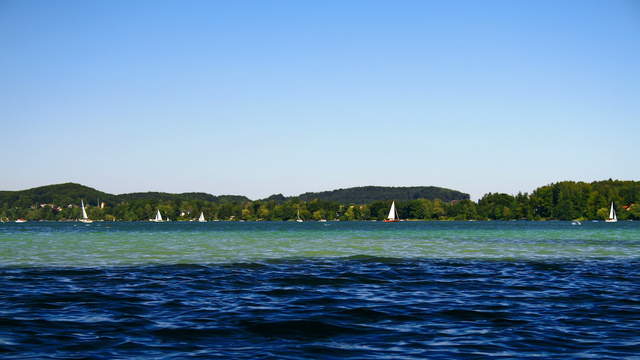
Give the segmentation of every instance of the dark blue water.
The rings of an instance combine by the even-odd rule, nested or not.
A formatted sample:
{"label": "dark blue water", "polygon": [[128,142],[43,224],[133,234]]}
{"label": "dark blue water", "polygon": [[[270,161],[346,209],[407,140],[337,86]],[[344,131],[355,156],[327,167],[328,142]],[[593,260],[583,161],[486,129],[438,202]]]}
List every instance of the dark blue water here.
{"label": "dark blue water", "polygon": [[640,351],[640,261],[632,259],[521,261],[402,259],[354,257],[345,259],[268,260],[252,263],[201,265],[166,265],[92,268],[0,267],[0,357],[20,359],[108,359],[121,358],[169,359],[214,358],[252,359],[261,358],[296,359],[306,358],[401,359],[465,359],[498,358],[611,359],[638,358]]}

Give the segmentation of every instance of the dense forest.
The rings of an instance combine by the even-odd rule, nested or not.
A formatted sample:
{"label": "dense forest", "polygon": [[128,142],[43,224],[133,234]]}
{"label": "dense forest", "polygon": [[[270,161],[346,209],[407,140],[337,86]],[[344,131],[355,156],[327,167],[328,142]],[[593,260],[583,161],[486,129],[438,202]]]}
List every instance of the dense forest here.
{"label": "dense forest", "polygon": [[377,201],[389,200],[402,201],[421,199],[425,199],[434,200],[438,199],[447,202],[458,200],[467,200],[470,198],[468,194],[453,190],[437,187],[394,187],[366,186],[329,191],[304,193],[297,197],[303,201],[311,201],[315,199],[336,202],[343,204],[368,204]]}
{"label": "dense forest", "polygon": [[400,218],[412,220],[542,220],[603,219],[607,217],[610,204],[614,202],[619,220],[640,220],[640,181],[630,181],[608,180],[589,183],[565,181],[539,187],[530,194],[522,193],[515,195],[496,193],[485,194],[478,202],[470,201],[468,195],[453,190],[431,187],[389,188],[383,187],[363,187],[318,193],[306,193],[298,197],[285,197],[277,194],[262,200],[251,200],[243,196],[230,195],[218,196],[202,193],[169,194],[165,193],[141,193],[112,195],[81,185],[71,183],[47,186],[21,191],[0,191],[0,218],[6,220],[21,218],[29,220],[74,220],[80,218],[79,200],[84,199],[90,219],[112,221],[118,220],[131,221],[147,220],[153,217],[158,208],[165,217],[174,220],[194,220],[202,211],[208,220],[287,221],[296,219],[298,212],[304,220],[383,220],[389,211],[391,200],[395,200]]}

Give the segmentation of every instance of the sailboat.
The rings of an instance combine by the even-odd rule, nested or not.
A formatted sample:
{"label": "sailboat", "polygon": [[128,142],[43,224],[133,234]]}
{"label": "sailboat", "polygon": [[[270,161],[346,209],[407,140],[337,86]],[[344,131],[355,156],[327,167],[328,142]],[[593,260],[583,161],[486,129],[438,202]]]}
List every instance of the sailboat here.
{"label": "sailboat", "polygon": [[300,212],[298,207],[297,213],[297,217],[296,222],[303,222],[303,220],[304,219],[300,218]]}
{"label": "sailboat", "polygon": [[616,222],[618,221],[614,207],[614,203],[612,201],[608,219],[605,220],[605,222]]}
{"label": "sailboat", "polygon": [[81,200],[82,215],[82,219],[79,219],[80,222],[87,223],[92,223],[93,221],[88,218],[84,205],[83,200]]}
{"label": "sailboat", "polygon": [[148,221],[155,222],[163,222],[163,220],[160,212],[158,208],[155,219],[151,219]]}
{"label": "sailboat", "polygon": [[198,222],[206,222],[206,220],[203,214],[203,213],[202,211],[198,220]]}
{"label": "sailboat", "polygon": [[392,203],[387,219],[384,220],[384,222],[399,222],[400,220],[397,213],[395,206],[395,201],[392,201]]}

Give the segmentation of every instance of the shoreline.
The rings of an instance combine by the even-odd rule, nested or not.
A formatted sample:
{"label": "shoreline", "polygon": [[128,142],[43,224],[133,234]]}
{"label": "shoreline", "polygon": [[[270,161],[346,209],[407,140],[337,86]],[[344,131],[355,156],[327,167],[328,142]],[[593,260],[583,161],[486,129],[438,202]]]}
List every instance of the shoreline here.
{"label": "shoreline", "polygon": [[[484,219],[403,219],[395,223],[409,222],[407,223],[424,222],[477,222],[481,223],[488,222],[563,222],[577,222],[575,221],[594,223],[605,222],[605,219],[575,219],[571,220],[555,219],[516,219],[506,220]],[[295,219],[285,220],[221,220],[208,220],[205,222],[200,222],[196,220],[182,220],[160,221],[160,222],[144,220],[93,220],[93,223],[197,223],[201,224],[208,223],[241,223],[245,222],[250,223],[297,223]],[[36,220],[28,220],[24,222],[16,222],[15,220],[1,221],[0,224],[19,223],[39,223],[44,222],[53,223],[83,223],[78,220],[51,220],[40,219]],[[360,222],[364,223],[375,222],[385,222],[382,220],[327,220],[323,221],[317,220],[305,220],[301,223],[335,223],[339,222],[348,223]],[[636,222],[632,219],[626,219],[624,220],[619,220],[616,222]],[[86,225],[91,225],[84,223]]]}

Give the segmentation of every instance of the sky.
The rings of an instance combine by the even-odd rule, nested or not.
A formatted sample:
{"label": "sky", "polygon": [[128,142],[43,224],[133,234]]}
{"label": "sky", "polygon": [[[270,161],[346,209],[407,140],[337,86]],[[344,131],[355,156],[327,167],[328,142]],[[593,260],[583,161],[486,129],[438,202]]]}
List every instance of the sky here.
{"label": "sky", "polygon": [[60,1],[0,0],[0,190],[18,190],[55,183],[76,182],[111,193],[150,191],[240,194],[256,200],[277,193],[288,195],[358,186],[439,186],[467,192],[474,200],[489,192],[530,192],[539,186],[563,180],[586,181],[609,179],[640,180],[640,2],[632,0],[476,1],[154,1]]}

